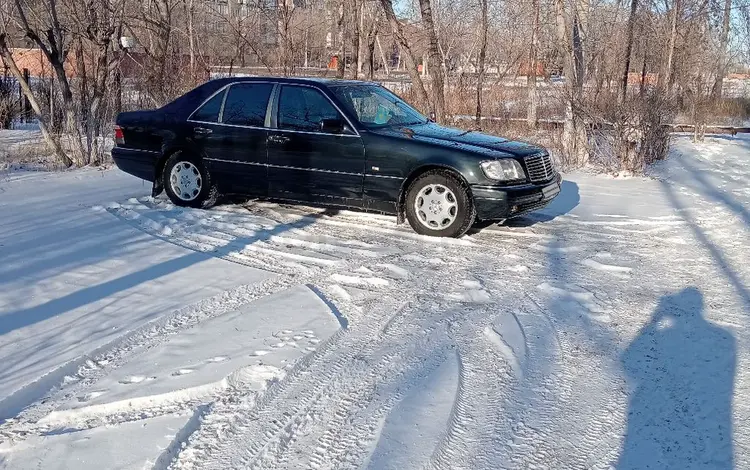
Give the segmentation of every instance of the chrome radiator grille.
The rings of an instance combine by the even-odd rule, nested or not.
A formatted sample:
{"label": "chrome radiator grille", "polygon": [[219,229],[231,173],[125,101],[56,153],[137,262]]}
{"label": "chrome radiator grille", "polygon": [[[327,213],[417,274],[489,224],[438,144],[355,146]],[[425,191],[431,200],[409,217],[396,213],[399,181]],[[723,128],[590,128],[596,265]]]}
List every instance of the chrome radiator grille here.
{"label": "chrome radiator grille", "polygon": [[529,178],[533,182],[544,182],[550,180],[554,174],[554,169],[551,158],[547,153],[540,154],[526,157],[524,159]]}

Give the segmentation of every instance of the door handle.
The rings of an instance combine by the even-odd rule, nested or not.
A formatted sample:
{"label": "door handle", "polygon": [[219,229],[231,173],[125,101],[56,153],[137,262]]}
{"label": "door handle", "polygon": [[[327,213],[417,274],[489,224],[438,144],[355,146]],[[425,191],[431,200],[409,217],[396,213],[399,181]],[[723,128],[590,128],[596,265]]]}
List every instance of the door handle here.
{"label": "door handle", "polygon": [[210,129],[200,127],[196,127],[195,129],[194,127],[194,133],[200,135],[208,135],[212,133],[213,131]]}
{"label": "door handle", "polygon": [[271,142],[283,144],[289,142],[290,138],[285,136],[277,135],[272,135],[267,138]]}

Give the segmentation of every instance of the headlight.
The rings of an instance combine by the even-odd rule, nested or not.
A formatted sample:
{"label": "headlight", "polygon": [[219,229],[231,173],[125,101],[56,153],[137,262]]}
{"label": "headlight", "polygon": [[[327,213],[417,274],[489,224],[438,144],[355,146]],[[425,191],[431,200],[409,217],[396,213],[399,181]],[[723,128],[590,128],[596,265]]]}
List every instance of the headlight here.
{"label": "headlight", "polygon": [[524,180],[525,178],[525,174],[520,164],[517,160],[510,158],[503,158],[498,160],[482,162],[480,165],[485,175],[490,179],[501,181]]}

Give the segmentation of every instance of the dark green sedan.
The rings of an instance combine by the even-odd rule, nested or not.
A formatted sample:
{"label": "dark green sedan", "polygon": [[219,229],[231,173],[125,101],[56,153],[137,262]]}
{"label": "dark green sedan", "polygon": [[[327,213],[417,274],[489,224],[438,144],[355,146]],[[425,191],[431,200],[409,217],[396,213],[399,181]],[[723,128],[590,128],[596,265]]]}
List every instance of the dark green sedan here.
{"label": "dark green sedan", "polygon": [[418,234],[455,237],[464,234],[475,222],[507,219],[546,206],[560,191],[560,178],[545,148],[484,134],[440,126],[428,119],[387,89],[373,83],[323,79],[279,78],[230,78],[210,81],[157,110],[120,113],[117,120],[113,158],[119,169],[152,182],[154,196],[164,190],[176,206],[207,207],[222,193],[356,208],[398,215],[399,223],[406,219]]}

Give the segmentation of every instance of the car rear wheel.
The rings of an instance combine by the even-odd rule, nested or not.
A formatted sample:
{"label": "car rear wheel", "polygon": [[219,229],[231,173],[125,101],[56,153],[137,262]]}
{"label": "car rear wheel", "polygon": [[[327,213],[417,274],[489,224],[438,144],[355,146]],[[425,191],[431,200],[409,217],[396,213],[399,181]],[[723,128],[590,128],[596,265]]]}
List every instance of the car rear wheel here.
{"label": "car rear wheel", "polygon": [[416,179],[409,187],[406,198],[406,215],[412,228],[418,233],[425,235],[445,237],[458,237],[466,233],[472,225],[475,219],[475,209],[468,190],[461,180],[446,170],[434,170],[425,173]]}
{"label": "car rear wheel", "polygon": [[175,205],[186,207],[201,208],[208,207],[215,202],[217,194],[209,173],[201,159],[180,151],[170,156],[165,165],[162,175],[163,185],[168,196]]}

